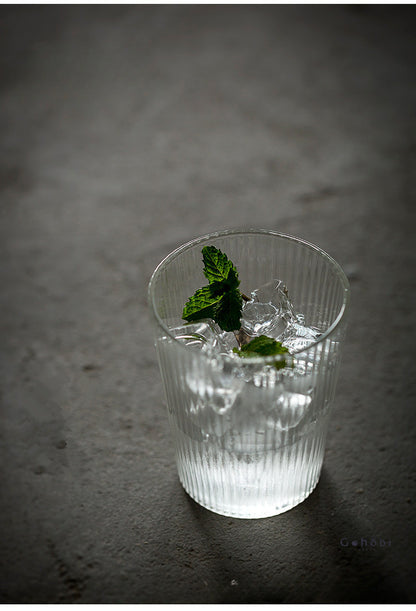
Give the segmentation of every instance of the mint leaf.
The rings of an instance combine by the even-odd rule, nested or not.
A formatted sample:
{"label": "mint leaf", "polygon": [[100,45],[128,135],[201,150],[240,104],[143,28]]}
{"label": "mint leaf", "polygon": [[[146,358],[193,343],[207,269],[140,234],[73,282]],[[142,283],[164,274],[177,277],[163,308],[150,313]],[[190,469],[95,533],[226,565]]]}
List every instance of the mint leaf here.
{"label": "mint leaf", "polygon": [[238,330],[242,324],[240,322],[242,306],[242,297],[237,288],[224,293],[216,309],[214,319],[224,331],[231,331]]}
{"label": "mint leaf", "polygon": [[244,353],[242,356],[249,356],[248,352],[249,353],[254,353],[261,356],[272,356],[285,353],[288,353],[288,349],[281,344],[282,343],[270,337],[263,335],[259,336],[254,338],[249,342],[241,347],[241,352]]}
{"label": "mint leaf", "polygon": [[189,298],[183,309],[182,318],[190,322],[207,318],[211,318],[225,331],[232,331],[240,329],[240,320],[242,313],[242,297],[238,289],[239,283],[237,270],[227,256],[214,246],[207,246],[202,249],[204,268],[204,274],[209,281],[209,285],[197,290],[193,296]]}
{"label": "mint leaf", "polygon": [[219,292],[219,283],[214,283],[197,290],[185,305],[182,316],[187,322],[191,322],[207,318],[211,318],[225,331],[239,330],[242,304],[242,297],[237,289]]}
{"label": "mint leaf", "polygon": [[239,284],[238,275],[236,268],[226,255],[214,246],[205,246],[202,250],[204,266],[204,274],[210,283],[217,282],[225,282],[225,285],[229,288],[237,288]]}
{"label": "mint leaf", "polygon": [[218,293],[211,284],[196,291],[193,296],[189,298],[183,309],[182,318],[189,322],[209,318],[215,319],[216,307],[221,300],[222,296],[221,292]]}
{"label": "mint leaf", "polygon": [[[275,339],[268,337],[264,335],[260,335],[241,347],[241,349],[234,348],[233,352],[237,354],[241,357],[251,358],[261,356],[276,356],[282,354],[289,354],[288,349]],[[275,361],[274,366],[278,369],[282,368],[286,366],[286,359]]]}

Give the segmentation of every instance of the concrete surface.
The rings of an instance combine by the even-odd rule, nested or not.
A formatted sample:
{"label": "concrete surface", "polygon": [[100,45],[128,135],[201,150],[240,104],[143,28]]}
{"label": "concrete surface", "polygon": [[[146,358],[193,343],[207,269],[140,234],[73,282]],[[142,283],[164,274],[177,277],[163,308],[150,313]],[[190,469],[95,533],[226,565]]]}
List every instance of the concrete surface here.
{"label": "concrete surface", "polygon": [[[1,390],[1,602],[176,603],[415,602],[415,290],[416,116],[414,7],[361,6],[29,6],[0,6]],[[344,266],[353,285],[350,324],[321,482],[311,497],[298,507],[278,517],[254,521],[224,518],[202,509],[187,497],[177,480],[146,302],[146,284],[155,265],[176,246],[210,230],[253,227],[285,231],[319,244]]]}

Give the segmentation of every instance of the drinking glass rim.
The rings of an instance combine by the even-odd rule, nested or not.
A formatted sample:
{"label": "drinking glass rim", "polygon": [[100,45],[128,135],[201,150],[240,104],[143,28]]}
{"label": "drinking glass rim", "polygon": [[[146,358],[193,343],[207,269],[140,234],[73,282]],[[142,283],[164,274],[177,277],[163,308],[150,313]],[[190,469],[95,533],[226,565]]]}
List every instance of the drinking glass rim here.
{"label": "drinking glass rim", "polygon": [[[229,229],[209,233],[191,240],[179,246],[162,259],[153,272],[148,285],[148,302],[157,323],[176,344],[181,346],[186,350],[190,350],[184,343],[178,340],[158,314],[155,302],[153,287],[162,269],[169,263],[185,252],[201,243],[214,238],[220,238],[229,236],[246,235],[272,236],[285,239],[302,245],[318,253],[331,263],[344,288],[343,301],[337,316],[329,328],[307,347],[290,352],[290,356],[307,352],[313,349],[319,344],[327,339],[337,328],[345,316],[350,298],[350,285],[344,271],[334,258],[318,246],[302,238],[272,230],[260,229]],[[240,359],[241,365],[255,363],[259,364],[262,362],[266,365],[284,359],[285,355],[262,356]]]}

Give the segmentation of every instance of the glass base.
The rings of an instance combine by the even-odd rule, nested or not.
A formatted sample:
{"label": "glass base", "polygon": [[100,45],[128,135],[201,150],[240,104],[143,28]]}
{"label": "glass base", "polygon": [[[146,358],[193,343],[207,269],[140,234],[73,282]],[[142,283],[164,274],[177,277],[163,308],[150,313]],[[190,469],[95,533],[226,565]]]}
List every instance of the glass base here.
{"label": "glass base", "polygon": [[180,482],[187,493],[199,504],[216,513],[227,516],[250,519],[274,516],[289,510],[307,498],[317,485],[322,467],[326,434],[326,425],[314,426],[309,432],[294,443],[277,448],[264,449],[255,448],[250,452],[232,452],[215,444],[194,440],[180,431],[176,430],[177,450],[176,457]]}
{"label": "glass base", "polygon": [[243,507],[237,508],[234,506],[228,506],[222,505],[220,506],[208,504],[201,499],[196,497],[188,490],[186,488],[183,482],[180,482],[186,493],[197,503],[206,509],[222,516],[244,519],[255,519],[272,517],[287,512],[301,503],[309,497],[316,487],[319,481],[319,475],[309,491],[305,492],[302,496],[285,505],[279,507],[275,506],[273,507],[261,506],[245,511]]}

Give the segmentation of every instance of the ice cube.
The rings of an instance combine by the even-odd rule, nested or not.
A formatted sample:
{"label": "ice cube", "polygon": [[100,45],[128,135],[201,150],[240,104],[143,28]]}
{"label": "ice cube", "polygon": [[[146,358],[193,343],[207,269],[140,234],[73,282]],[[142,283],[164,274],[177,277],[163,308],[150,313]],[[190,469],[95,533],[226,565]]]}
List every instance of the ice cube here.
{"label": "ice cube", "polygon": [[312,395],[295,392],[284,391],[279,396],[273,408],[268,415],[268,425],[274,428],[279,428],[283,430],[287,430],[294,427],[300,423],[312,401]]}
{"label": "ice cube", "polygon": [[218,343],[217,345],[219,353],[228,355],[232,354],[234,348],[238,347],[238,343],[234,332],[227,332],[223,331],[218,334]]}
{"label": "ice cube", "polygon": [[234,379],[230,376],[219,372],[200,372],[196,370],[185,373],[185,381],[187,385],[186,398],[187,416],[184,420],[190,420],[196,428],[200,430],[203,438],[214,441],[222,436],[230,427],[231,418],[230,413],[233,409],[238,399],[242,384],[242,380]]}
{"label": "ice cube", "polygon": [[214,323],[210,320],[207,319],[193,323],[188,323],[172,329],[171,330],[177,340],[183,342],[186,346],[199,348],[201,349],[208,346],[211,347],[215,347],[218,345],[219,335]]}
{"label": "ice cube", "polygon": [[204,409],[212,409],[216,414],[223,415],[231,409],[244,383],[242,378],[232,369],[226,369],[230,366],[226,363],[217,363],[217,367],[212,361],[203,372],[196,370],[192,370],[186,373],[186,383],[193,396],[193,402],[197,405],[199,410]]}
{"label": "ice cube", "polygon": [[249,336],[268,335],[275,334],[279,335],[286,329],[286,323],[279,315],[279,313],[275,306],[270,303],[262,303],[253,301],[245,304],[242,313],[241,325],[244,330]]}
{"label": "ice cube", "polygon": [[284,346],[287,347],[291,353],[308,348],[313,343],[317,340],[321,332],[317,329],[313,327],[309,327],[305,326],[299,322],[292,321],[288,325],[285,331],[282,335],[281,340]]}
{"label": "ice cube", "polygon": [[286,288],[280,280],[275,279],[252,291],[251,296],[252,300],[244,304],[242,315],[242,327],[249,335],[254,336],[264,334],[279,340],[291,322],[296,320],[294,309],[288,297]]}
{"label": "ice cube", "polygon": [[290,352],[295,352],[306,348],[316,341],[321,333],[320,329],[305,324],[305,316],[301,313],[297,313],[293,305],[290,300],[287,289],[280,280],[275,279],[253,291],[251,295],[254,301],[247,305],[246,307],[252,304],[259,306],[266,303],[276,308],[276,313],[267,330],[269,335],[280,341],[288,348]]}
{"label": "ice cube", "polygon": [[295,318],[295,312],[288,295],[288,290],[282,281],[278,279],[274,279],[251,292],[251,296],[254,301],[261,303],[270,303],[277,309],[280,315],[288,319]]}

